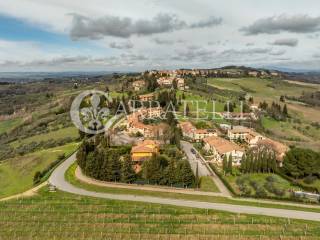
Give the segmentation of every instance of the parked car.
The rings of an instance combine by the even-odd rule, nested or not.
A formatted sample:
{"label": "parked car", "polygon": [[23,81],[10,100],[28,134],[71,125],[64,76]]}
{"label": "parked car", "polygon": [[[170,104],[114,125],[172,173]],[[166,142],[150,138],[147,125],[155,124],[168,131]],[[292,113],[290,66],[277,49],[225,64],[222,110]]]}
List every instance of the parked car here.
{"label": "parked car", "polygon": [[196,154],[196,152],[194,148],[191,148],[191,152],[194,154]]}

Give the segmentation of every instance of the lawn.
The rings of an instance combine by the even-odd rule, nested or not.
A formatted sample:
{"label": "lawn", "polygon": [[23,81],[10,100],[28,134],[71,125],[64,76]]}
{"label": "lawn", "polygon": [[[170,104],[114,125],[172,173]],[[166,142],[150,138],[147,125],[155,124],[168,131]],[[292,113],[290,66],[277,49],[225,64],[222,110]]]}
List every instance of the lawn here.
{"label": "lawn", "polygon": [[45,187],[38,196],[23,199],[0,202],[0,219],[1,233],[1,239],[46,239],[50,240],[75,239],[94,239],[98,240],[107,239],[170,239],[174,240],[181,239],[282,239],[317,239],[320,234],[319,223],[308,221],[240,214],[236,214],[213,210],[199,209],[155,204],[151,204],[84,197],[61,192],[50,193]]}
{"label": "lawn", "polygon": [[59,155],[63,153],[67,155],[71,153],[79,146],[75,143],[71,143],[66,145],[54,148],[44,150],[7,160],[0,164],[0,198],[8,196],[22,192],[29,189],[33,186],[33,178],[36,171],[41,171],[45,169],[50,163],[56,160]]}
{"label": "lawn", "polygon": [[[213,119],[218,123],[222,123],[226,122],[221,118],[222,117],[214,112],[224,112],[224,107],[226,103],[227,102],[221,101],[214,101],[209,99],[205,97],[194,93],[186,92],[183,94],[185,95],[185,99],[181,99],[187,102],[185,103],[188,104],[190,111],[190,116],[188,117],[197,118],[197,108],[199,113],[199,118],[208,119],[208,120]],[[179,108],[179,112],[180,112],[182,116],[184,113],[184,104],[182,104]],[[235,112],[240,111],[240,107],[238,105],[234,110]],[[178,91],[177,96],[178,97],[182,95],[182,91]]]}
{"label": "lawn", "polygon": [[200,189],[201,191],[210,192],[219,192],[219,190],[213,181],[211,177],[206,176],[202,176],[200,179]]}
{"label": "lawn", "polygon": [[236,205],[245,205],[261,207],[272,208],[287,209],[309,211],[316,212],[320,212],[320,208],[308,208],[277,204],[271,203],[273,202],[268,203],[264,203],[245,201],[241,201],[241,199],[233,199],[222,197],[214,196],[198,195],[177,193],[165,192],[160,192],[143,190],[129,189],[108,187],[104,187],[85,183],[79,180],[75,176],[75,172],[77,165],[73,164],[67,171],[65,175],[66,180],[73,185],[84,189],[96,192],[110,193],[117,194],[129,194],[141,196],[147,196],[167,198],[180,199],[191,200],[205,202],[224,203],[228,203]]}
{"label": "lawn", "polygon": [[23,122],[22,118],[17,118],[8,120],[0,121],[0,134],[7,132],[11,130],[19,125]]}
{"label": "lawn", "polygon": [[320,130],[313,126],[304,122],[295,122],[294,120],[282,121],[277,121],[271,118],[267,117],[263,117],[261,120],[262,125],[269,133],[272,138],[278,139],[282,141],[288,145],[295,145],[301,147],[308,147],[317,151],[320,147]]}
{"label": "lawn", "polygon": [[73,139],[75,139],[79,137],[79,133],[77,128],[73,127],[66,127],[68,128],[64,128],[54,131],[53,131],[46,133],[37,135],[23,139],[12,142],[10,145],[15,148],[21,145],[26,144],[33,142],[38,142],[52,140],[56,140],[63,139],[69,137]]}

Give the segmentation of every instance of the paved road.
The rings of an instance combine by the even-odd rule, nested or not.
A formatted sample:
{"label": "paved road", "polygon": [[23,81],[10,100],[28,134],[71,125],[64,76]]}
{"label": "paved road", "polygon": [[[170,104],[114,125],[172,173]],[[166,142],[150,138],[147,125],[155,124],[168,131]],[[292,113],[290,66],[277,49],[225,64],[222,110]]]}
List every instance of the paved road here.
{"label": "paved road", "polygon": [[112,137],[112,143],[116,145],[120,145],[133,144],[137,142],[137,138],[131,137],[127,134],[123,132],[117,132],[119,133],[115,133]]}
{"label": "paved road", "polygon": [[206,166],[204,164],[198,156],[197,158],[197,152],[193,153],[192,154],[191,149],[193,149],[195,150],[192,144],[188,142],[184,141],[181,141],[180,143],[183,151],[184,151],[191,166],[194,175],[196,175],[196,170],[198,166],[198,173],[200,177],[203,176],[210,176],[210,173]]}
{"label": "paved road", "polygon": [[[194,148],[192,144],[186,141],[181,141],[181,146],[186,155],[189,162],[194,173],[195,175],[197,164],[198,166],[198,170],[199,176],[210,176],[218,188],[221,194],[226,197],[232,197],[232,195],[229,190],[228,190],[220,179],[213,171],[208,165],[199,152]],[[193,154],[191,151],[192,147],[195,150],[196,154]]]}
{"label": "paved road", "polygon": [[112,194],[96,192],[85,190],[72,185],[65,180],[64,175],[66,171],[75,160],[75,154],[70,157],[58,167],[55,170],[52,174],[49,179],[49,183],[55,185],[58,189],[75,194],[79,195],[95,197],[108,199],[130,201],[144,202],[151,203],[172,205],[177,206],[198,208],[219,210],[224,211],[236,213],[251,214],[264,215],[268,216],[289,218],[298,219],[311,220],[316,221],[320,221],[320,213],[308,212],[292,210],[278,209],[236,205],[219,203],[215,203],[192,201],[176,199],[172,199],[156,197],[142,196],[119,194]]}

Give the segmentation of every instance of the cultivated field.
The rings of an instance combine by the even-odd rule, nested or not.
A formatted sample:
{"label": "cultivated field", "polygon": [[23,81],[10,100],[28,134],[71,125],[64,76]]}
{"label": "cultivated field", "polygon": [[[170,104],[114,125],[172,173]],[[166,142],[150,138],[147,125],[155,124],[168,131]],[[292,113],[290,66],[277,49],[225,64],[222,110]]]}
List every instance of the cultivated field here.
{"label": "cultivated field", "polygon": [[0,202],[0,240],[15,239],[57,239],[166,239],[294,239],[317,239],[320,233],[319,224],[307,221],[284,219],[260,216],[237,214],[201,209],[183,208],[163,205],[96,199],[76,196],[60,192],[50,193],[45,188],[39,195],[31,198],[4,202]]}

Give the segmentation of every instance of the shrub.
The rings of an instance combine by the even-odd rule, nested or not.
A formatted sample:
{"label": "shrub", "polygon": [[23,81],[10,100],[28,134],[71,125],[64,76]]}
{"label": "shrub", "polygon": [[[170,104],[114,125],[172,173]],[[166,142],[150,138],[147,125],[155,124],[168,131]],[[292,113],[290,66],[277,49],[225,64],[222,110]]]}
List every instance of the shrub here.
{"label": "shrub", "polygon": [[317,177],[312,175],[310,175],[306,177],[303,181],[303,182],[307,184],[312,184],[316,179],[317,181]]}
{"label": "shrub", "polygon": [[277,180],[275,176],[274,176],[271,175],[267,177],[266,180],[268,182],[276,182]]}
{"label": "shrub", "polygon": [[256,194],[255,193],[256,197],[261,197],[262,198],[267,196],[267,192],[266,191],[263,187],[259,186],[257,186],[256,190],[255,188]]}

